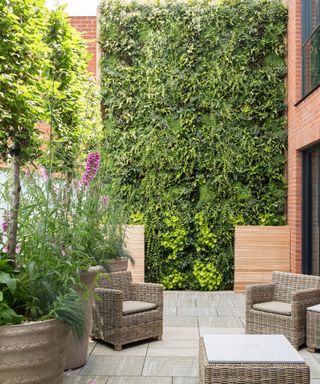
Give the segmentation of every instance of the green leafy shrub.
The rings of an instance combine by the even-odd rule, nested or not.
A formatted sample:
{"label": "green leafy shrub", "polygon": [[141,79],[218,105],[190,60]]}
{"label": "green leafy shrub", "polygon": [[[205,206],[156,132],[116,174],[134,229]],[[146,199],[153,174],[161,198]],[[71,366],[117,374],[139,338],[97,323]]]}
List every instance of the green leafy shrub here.
{"label": "green leafy shrub", "polygon": [[[105,2],[100,8],[100,34],[102,54],[102,101],[105,135],[109,152],[108,175],[114,195],[120,198],[131,213],[143,212],[146,235],[146,276],[148,280],[164,282],[167,288],[185,288],[202,289],[193,272],[196,259],[217,269],[216,282],[221,273],[223,280],[212,289],[231,287],[233,280],[234,225],[281,225],[285,223],[284,213],[286,190],[284,175],[286,140],[284,110],[286,69],[284,60],[286,53],[285,40],[287,12],[281,0],[227,0],[216,2],[198,1],[184,2],[150,2],[146,3],[113,1]],[[200,280],[207,285],[209,278]]]}
{"label": "green leafy shrub", "polygon": [[173,270],[172,272],[167,275],[163,277],[162,282],[163,286],[167,289],[171,290],[176,289],[185,289],[187,285],[187,275],[177,270]]}
{"label": "green leafy shrub", "polygon": [[207,290],[211,291],[218,290],[223,280],[223,276],[216,268],[213,262],[202,262],[199,260],[195,260],[193,268],[193,274],[197,280],[200,286],[203,290]]}
{"label": "green leafy shrub", "polygon": [[17,314],[13,308],[15,303],[15,296],[17,288],[17,284],[16,275],[17,274],[7,260],[3,259],[0,259],[0,325],[13,324],[20,324],[24,318],[22,315]]}

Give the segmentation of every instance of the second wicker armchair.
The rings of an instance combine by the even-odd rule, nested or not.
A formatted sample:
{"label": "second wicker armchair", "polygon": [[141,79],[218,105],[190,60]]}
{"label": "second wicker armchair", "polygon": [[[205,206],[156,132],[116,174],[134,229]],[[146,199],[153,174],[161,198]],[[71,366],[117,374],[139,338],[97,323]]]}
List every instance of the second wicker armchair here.
{"label": "second wicker armchair", "polygon": [[100,275],[98,286],[95,290],[96,298],[93,308],[93,313],[92,338],[102,340],[114,345],[115,350],[121,350],[123,345],[137,341],[152,338],[161,339],[163,327],[163,288],[161,284],[141,283],[133,283],[132,280],[131,272],[118,272],[114,273],[105,273]]}
{"label": "second wicker armchair", "polygon": [[284,334],[296,349],[297,349],[306,342],[306,308],[315,304],[320,303],[320,277],[282,272],[272,272],[272,283],[248,286],[246,294],[246,333],[257,334]]}

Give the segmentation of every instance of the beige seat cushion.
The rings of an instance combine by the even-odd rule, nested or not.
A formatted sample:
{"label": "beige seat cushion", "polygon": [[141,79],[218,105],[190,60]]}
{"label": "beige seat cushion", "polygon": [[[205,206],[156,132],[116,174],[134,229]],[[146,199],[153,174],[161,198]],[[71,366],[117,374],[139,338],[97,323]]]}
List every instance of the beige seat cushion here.
{"label": "beige seat cushion", "polygon": [[260,311],[277,314],[289,316],[291,315],[291,304],[275,301],[270,301],[268,302],[261,303],[255,304],[253,305],[253,309]]}
{"label": "beige seat cushion", "polygon": [[131,301],[127,300],[129,301],[123,301],[123,316],[137,313],[151,310],[156,308],[157,306],[155,303],[138,301]]}

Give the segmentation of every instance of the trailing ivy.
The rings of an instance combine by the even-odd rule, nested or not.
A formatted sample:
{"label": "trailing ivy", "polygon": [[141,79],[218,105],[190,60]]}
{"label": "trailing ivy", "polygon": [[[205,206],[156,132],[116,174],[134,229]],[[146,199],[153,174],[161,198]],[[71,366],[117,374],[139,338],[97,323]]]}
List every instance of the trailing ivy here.
{"label": "trailing ivy", "polygon": [[100,31],[102,54],[102,100],[104,124],[109,154],[109,176],[114,195],[120,196],[135,218],[143,215],[146,231],[146,275],[149,280],[163,282],[168,289],[221,289],[231,286],[233,278],[233,257],[234,225],[280,225],[285,222],[284,213],[286,190],[284,174],[286,139],[284,112],[285,88],[285,39],[287,12],[280,0],[223,0],[214,5],[209,1],[196,1],[186,2],[123,3],[111,0],[101,6]]}

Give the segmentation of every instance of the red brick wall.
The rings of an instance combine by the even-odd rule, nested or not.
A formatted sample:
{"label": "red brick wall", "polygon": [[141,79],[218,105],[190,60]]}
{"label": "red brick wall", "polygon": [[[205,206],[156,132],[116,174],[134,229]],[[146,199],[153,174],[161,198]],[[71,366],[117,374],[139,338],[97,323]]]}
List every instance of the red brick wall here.
{"label": "red brick wall", "polygon": [[96,43],[97,35],[97,27],[96,16],[74,16],[70,17],[70,21],[71,25],[75,27],[81,33],[83,38],[87,41],[88,50],[92,56],[90,60],[88,68],[90,73],[91,71],[96,77],[97,73],[97,41]]}
{"label": "red brick wall", "polygon": [[320,140],[320,89],[316,90],[296,106],[295,105],[301,98],[301,85],[302,81],[301,70],[301,0],[288,0],[289,15],[288,36],[288,222],[291,232],[291,268],[292,272],[301,272],[301,229],[302,221],[301,208],[302,198],[301,194],[302,190],[301,186],[302,170],[302,157],[301,150],[315,143]]}

